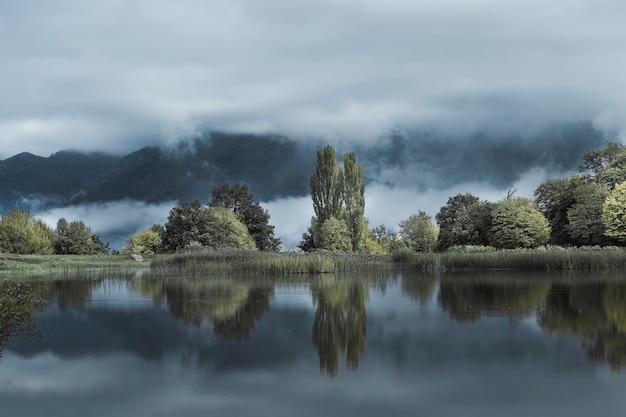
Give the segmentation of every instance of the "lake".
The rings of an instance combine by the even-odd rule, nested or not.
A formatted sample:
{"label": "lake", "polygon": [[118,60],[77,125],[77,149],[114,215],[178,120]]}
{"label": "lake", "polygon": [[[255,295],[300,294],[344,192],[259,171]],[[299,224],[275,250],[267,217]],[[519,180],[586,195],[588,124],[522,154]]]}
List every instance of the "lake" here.
{"label": "lake", "polygon": [[[626,281],[619,273],[532,274],[504,273],[425,275],[406,273],[365,276],[321,276],[268,279],[260,278],[155,279],[148,276],[88,280],[38,281],[16,288],[3,285],[5,309],[0,336],[0,416],[8,416],[376,416],[601,416],[622,415],[626,407]],[[11,302],[13,311],[27,305],[28,313],[13,317],[5,310]],[[45,304],[27,302],[44,298]],[[28,295],[17,306],[20,294]]]}

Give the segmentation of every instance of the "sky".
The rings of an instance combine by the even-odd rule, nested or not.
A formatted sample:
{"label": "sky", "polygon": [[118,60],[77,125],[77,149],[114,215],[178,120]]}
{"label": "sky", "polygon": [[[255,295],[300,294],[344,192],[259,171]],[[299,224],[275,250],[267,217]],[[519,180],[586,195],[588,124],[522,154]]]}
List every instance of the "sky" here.
{"label": "sky", "polygon": [[[362,0],[244,0],[128,1],[30,0],[0,3],[0,160],[24,151],[43,156],[65,149],[125,154],[147,145],[169,145],[209,130],[256,133],[279,133],[297,140],[324,139],[330,143],[357,142],[366,146],[395,129],[429,128],[457,137],[476,131],[529,132],[550,124],[587,121],[621,139],[626,131],[626,3],[618,0],[390,0],[384,1]],[[371,211],[370,216],[393,223],[407,211],[392,219]],[[500,195],[507,190],[481,188],[485,195]],[[448,190],[434,189],[427,192],[449,196]],[[423,198],[436,207],[442,199]],[[528,173],[540,180],[541,172]],[[541,171],[551,174],[550,166]]]}

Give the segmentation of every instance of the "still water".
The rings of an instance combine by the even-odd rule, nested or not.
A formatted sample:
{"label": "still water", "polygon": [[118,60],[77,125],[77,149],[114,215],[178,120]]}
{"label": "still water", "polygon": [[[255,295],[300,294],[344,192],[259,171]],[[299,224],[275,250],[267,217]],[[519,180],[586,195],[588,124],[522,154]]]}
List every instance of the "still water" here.
{"label": "still water", "polygon": [[[437,416],[618,416],[626,411],[626,280],[619,274],[536,275],[494,274],[413,275],[405,273],[386,276],[325,276],[298,278],[298,282],[258,279],[165,280],[142,277],[81,281],[35,282],[17,289],[4,284],[0,306],[0,416]],[[12,316],[10,311],[31,310]]]}

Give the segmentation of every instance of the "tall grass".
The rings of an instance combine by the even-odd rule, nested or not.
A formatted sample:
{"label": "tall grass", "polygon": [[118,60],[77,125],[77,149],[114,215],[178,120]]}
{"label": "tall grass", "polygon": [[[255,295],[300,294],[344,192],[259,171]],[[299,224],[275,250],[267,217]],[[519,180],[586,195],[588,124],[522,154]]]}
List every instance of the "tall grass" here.
{"label": "tall grass", "polygon": [[232,274],[269,275],[298,274],[309,274],[339,272],[348,272],[382,270],[388,270],[392,268],[388,257],[379,255],[354,255],[323,253],[306,254],[302,253],[277,253],[241,250],[202,250],[155,258],[151,264],[151,273],[160,276],[185,275]]}
{"label": "tall grass", "polygon": [[118,255],[104,255],[100,256],[86,255],[30,255],[0,254],[0,280],[23,276],[36,277],[48,277],[72,279],[76,278],[87,279],[102,276],[134,274],[137,270],[146,270],[149,266],[150,258],[143,262],[137,262],[128,256]]}
{"label": "tall grass", "polygon": [[399,263],[410,269],[428,271],[460,271],[483,270],[526,270],[533,271],[581,270],[622,269],[626,268],[626,251],[618,248],[572,248],[568,249],[558,248],[538,248],[540,249],[508,250],[473,252],[452,251],[441,253],[411,253],[404,251],[394,255],[393,261]]}

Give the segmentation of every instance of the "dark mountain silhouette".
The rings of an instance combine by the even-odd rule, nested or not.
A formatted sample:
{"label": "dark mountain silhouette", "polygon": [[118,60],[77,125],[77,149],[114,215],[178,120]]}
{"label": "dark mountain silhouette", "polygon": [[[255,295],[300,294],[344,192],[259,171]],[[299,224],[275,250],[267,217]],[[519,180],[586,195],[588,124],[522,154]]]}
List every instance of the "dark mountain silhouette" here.
{"label": "dark mountain silhouette", "polygon": [[[85,203],[116,201],[127,199],[154,203],[176,200],[183,202],[198,200],[205,202],[210,201],[212,189],[220,184],[244,183],[259,201],[270,201],[280,197],[309,195],[309,177],[314,171],[316,152],[328,143],[320,140],[299,141],[276,135],[229,134],[215,132],[168,147],[147,147],[124,156],[68,151],[58,152],[46,158],[25,153],[0,161],[0,209],[4,212],[14,206],[35,210]],[[339,158],[345,152],[353,151],[364,168],[365,183],[377,182],[389,185],[419,189],[430,187],[445,189],[461,183],[471,182],[506,188],[530,171],[539,168],[551,173],[568,173],[575,171],[585,152],[603,147],[609,138],[590,123],[571,123],[552,126],[531,135],[486,133],[476,133],[463,136],[423,131],[397,131],[374,142],[341,142],[333,145]]]}
{"label": "dark mountain silhouette", "polygon": [[107,176],[119,165],[119,158],[101,153],[88,154],[70,151],[61,151],[46,158],[26,153],[22,153],[0,162],[0,203],[4,207],[20,206],[34,204],[38,201],[47,205],[62,205],[67,204],[96,183],[106,181]]}
{"label": "dark mountain silhouette", "polygon": [[212,134],[168,148],[147,147],[122,157],[96,153],[82,153],[70,151],[58,152],[47,158],[23,153],[0,162],[0,203],[4,209],[15,206],[29,208],[55,207],[89,202],[112,201],[127,199],[155,202],[170,200],[190,201],[198,199],[204,202],[210,200],[212,189],[219,184],[240,182],[246,184],[258,200],[268,200],[282,196],[307,194],[309,178],[315,163],[315,145],[294,142],[278,136]]}

